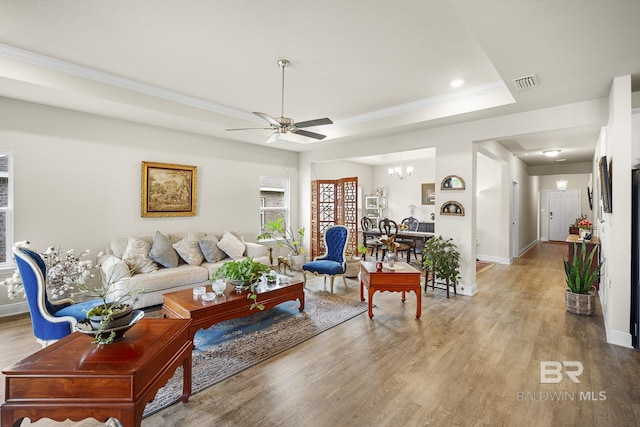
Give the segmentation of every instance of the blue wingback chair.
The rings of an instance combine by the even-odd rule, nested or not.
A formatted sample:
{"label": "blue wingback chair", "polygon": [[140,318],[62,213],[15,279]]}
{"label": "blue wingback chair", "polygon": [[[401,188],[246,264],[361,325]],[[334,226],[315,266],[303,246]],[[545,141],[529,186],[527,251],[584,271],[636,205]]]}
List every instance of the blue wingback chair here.
{"label": "blue wingback chair", "polygon": [[66,299],[52,303],[48,299],[46,289],[46,265],[39,254],[26,248],[14,248],[13,250],[23,284],[30,312],[32,323],[32,328],[37,341],[44,347],[70,334],[78,321],[84,319],[87,311],[98,304],[98,300],[91,300],[76,304],[70,299]]}
{"label": "blue wingback chair", "polygon": [[304,264],[302,268],[303,270],[304,284],[306,287],[306,276],[307,272],[317,275],[323,275],[326,286],[326,277],[330,276],[330,290],[333,294],[334,280],[335,276],[342,276],[346,288],[347,284],[344,275],[346,271],[346,259],[345,255],[349,233],[349,230],[344,225],[335,225],[325,231],[324,240],[326,251],[324,255],[317,257],[312,261]]}

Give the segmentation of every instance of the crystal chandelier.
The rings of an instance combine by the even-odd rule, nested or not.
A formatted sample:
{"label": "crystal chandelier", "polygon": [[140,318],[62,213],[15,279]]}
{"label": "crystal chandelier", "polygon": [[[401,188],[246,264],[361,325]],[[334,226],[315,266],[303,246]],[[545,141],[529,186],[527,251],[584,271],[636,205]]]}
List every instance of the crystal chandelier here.
{"label": "crystal chandelier", "polygon": [[403,166],[403,161],[401,156],[401,162],[400,166],[394,168],[390,168],[389,167],[388,172],[390,176],[395,176],[402,180],[407,177],[411,175],[413,171],[413,167],[409,166],[404,169]]}

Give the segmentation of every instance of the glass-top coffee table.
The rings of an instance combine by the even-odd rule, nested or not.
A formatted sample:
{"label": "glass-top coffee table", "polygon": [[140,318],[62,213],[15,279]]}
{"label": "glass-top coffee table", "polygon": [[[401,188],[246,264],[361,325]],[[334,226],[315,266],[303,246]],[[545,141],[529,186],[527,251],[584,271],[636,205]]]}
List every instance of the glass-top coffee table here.
{"label": "glass-top coffee table", "polygon": [[[174,318],[191,319],[189,334],[192,341],[197,330],[208,328],[214,324],[227,320],[248,316],[256,313],[258,309],[249,309],[254,301],[247,298],[248,290],[238,293],[232,284],[227,284],[224,294],[211,300],[206,300],[201,297],[195,297],[191,288],[164,294],[163,299],[162,313],[164,318]],[[265,310],[287,301],[299,299],[300,305],[299,310],[304,311],[304,285],[302,281],[292,279],[285,283],[278,282],[271,284],[264,283],[256,286],[257,303],[263,305]],[[212,292],[211,285],[206,285],[207,294]]]}

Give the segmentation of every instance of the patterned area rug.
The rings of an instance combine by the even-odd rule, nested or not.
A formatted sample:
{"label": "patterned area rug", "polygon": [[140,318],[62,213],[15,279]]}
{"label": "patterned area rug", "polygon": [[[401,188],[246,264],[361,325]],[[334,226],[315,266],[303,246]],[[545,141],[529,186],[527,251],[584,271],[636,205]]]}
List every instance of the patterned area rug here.
{"label": "patterned area rug", "polygon": [[[219,323],[206,330],[198,331],[194,339],[195,348],[192,354],[192,395],[260,362],[265,360],[366,311],[367,302],[351,301],[325,291],[315,293],[308,290],[305,293],[305,311],[299,312],[299,301],[290,301],[247,317]],[[180,367],[166,385],[160,389],[154,400],[147,404],[143,417],[149,416],[178,401],[182,391],[182,371]],[[149,313],[151,318],[158,313]]]}
{"label": "patterned area rug", "polygon": [[478,274],[487,270],[494,266],[495,264],[491,262],[476,261],[476,274]]}

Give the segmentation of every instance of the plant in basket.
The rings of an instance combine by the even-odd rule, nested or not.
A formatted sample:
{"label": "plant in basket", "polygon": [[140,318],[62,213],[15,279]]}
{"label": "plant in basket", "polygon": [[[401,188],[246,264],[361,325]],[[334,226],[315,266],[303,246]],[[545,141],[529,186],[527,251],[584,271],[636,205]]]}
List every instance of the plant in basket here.
{"label": "plant in basket", "polygon": [[595,288],[594,284],[600,272],[601,262],[594,265],[593,259],[597,251],[595,245],[589,253],[587,252],[587,244],[583,242],[581,244],[573,243],[573,250],[574,256],[572,261],[564,260],[564,266],[567,288],[565,301],[566,309],[572,313],[590,315],[595,312]]}

